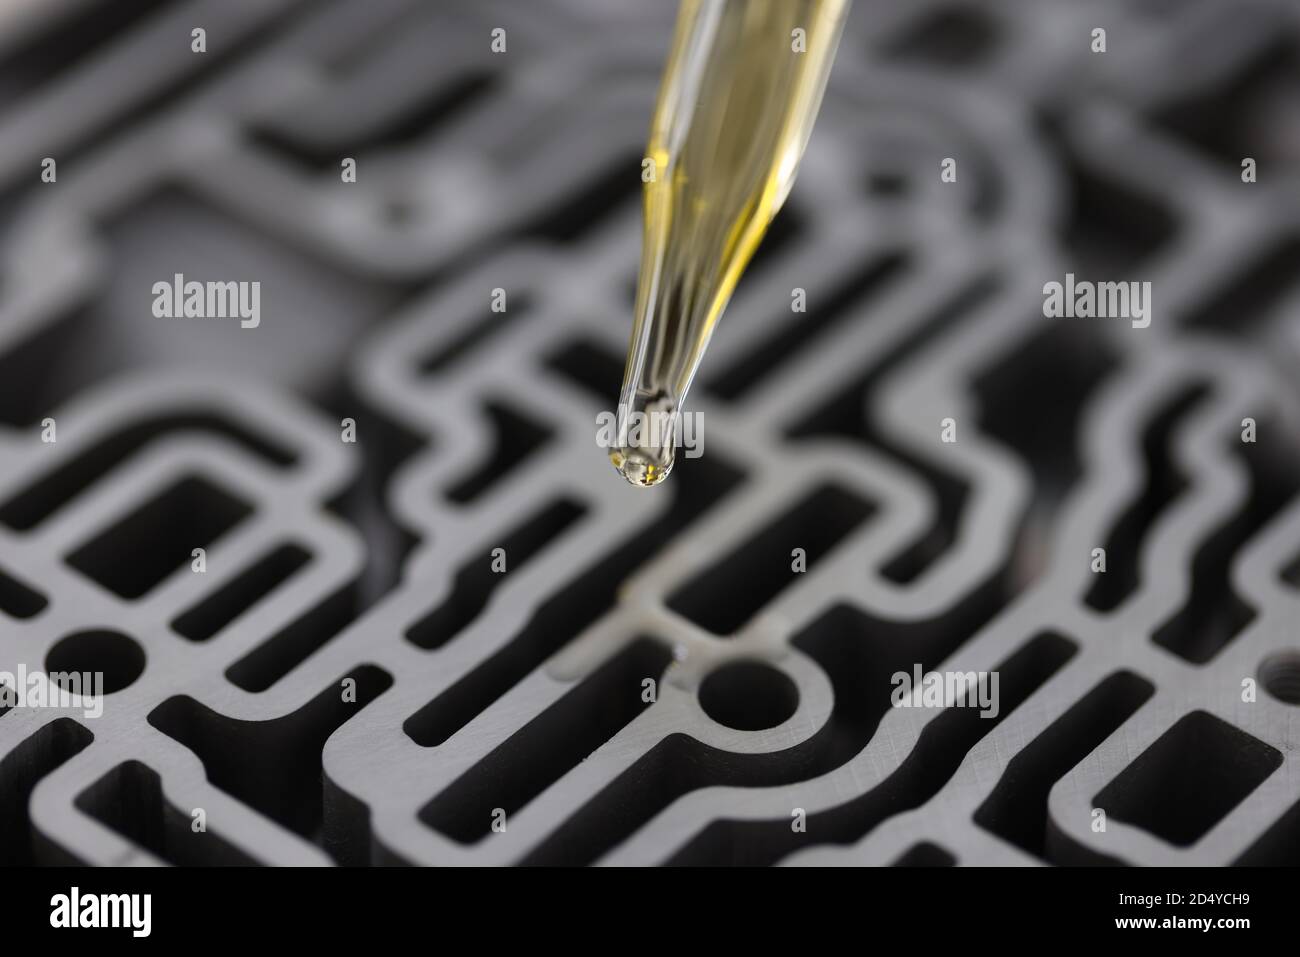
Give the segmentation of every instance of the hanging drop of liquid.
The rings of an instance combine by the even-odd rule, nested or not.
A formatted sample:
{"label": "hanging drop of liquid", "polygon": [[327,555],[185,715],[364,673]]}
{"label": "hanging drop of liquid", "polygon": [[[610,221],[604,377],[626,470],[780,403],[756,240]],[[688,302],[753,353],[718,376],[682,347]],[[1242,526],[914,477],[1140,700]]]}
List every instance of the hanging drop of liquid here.
{"label": "hanging drop of liquid", "polygon": [[613,465],[635,486],[653,486],[671,472],[683,402],[714,328],[749,260],[790,191],[818,110],[850,0],[683,0],[652,124],[648,153],[655,177],[645,185],[643,243],[634,324],[618,411],[619,443],[609,454]]}

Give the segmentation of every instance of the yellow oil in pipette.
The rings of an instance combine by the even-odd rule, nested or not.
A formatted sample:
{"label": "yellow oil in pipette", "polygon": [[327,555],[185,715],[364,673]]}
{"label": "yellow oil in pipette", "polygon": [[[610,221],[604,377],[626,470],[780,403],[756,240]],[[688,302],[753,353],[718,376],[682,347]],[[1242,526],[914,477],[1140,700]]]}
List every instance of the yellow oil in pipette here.
{"label": "yellow oil in pipette", "polygon": [[620,444],[609,453],[612,463],[633,485],[652,486],[666,478],[674,464],[674,436],[684,399],[715,326],[747,264],[791,188],[821,101],[850,0],[683,0],[653,120],[647,156],[653,163],[653,178],[644,188],[644,234],[633,329],[618,412]]}

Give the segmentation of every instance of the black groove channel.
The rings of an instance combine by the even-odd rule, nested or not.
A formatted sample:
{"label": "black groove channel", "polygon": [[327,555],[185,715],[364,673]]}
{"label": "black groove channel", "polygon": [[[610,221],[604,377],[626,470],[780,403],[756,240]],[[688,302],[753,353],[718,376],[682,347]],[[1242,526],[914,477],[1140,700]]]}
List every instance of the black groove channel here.
{"label": "black groove channel", "polygon": [[911,622],[884,621],[848,605],[835,605],[792,640],[797,649],[811,657],[828,674],[833,690],[833,710],[827,722],[811,739],[786,750],[763,754],[741,754],[715,749],[683,734],[669,736],[579,809],[528,856],[524,863],[573,866],[594,862],[678,798],[694,790],[711,786],[765,787],[786,784],[823,774],[843,765],[866,746],[890,705],[893,673],[910,670],[918,661],[926,671],[951,654],[1002,606],[1000,582],[978,589],[964,602],[940,618]]}
{"label": "black groove channel", "polygon": [[1114,526],[1105,544],[1107,572],[1096,574],[1084,599],[1090,608],[1105,612],[1113,611],[1138,589],[1142,543],[1159,518],[1187,488],[1188,479],[1177,467],[1170,445],[1175,430],[1210,393],[1206,383],[1193,383],[1183,388],[1159,407],[1151,418],[1143,436],[1142,448],[1145,476],[1145,484],[1140,494],[1125,510]]}
{"label": "black groove channel", "polygon": [[1024,748],[1011,760],[994,790],[975,812],[974,820],[980,826],[1039,858],[1047,859],[1049,820],[1047,802],[1052,786],[1119,728],[1154,692],[1154,685],[1131,672],[1121,671],[1105,678]]}
{"label": "black groove channel", "polygon": [[[647,543],[648,530],[642,530],[585,568],[540,607],[524,627],[507,644],[412,715],[403,725],[405,732],[420,746],[433,747],[443,743],[613,606],[621,583],[637,568],[650,559],[671,534],[669,530]],[[743,475],[721,461],[717,455],[693,461],[692,467],[675,476],[674,500],[667,514],[655,524],[668,530],[687,527],[693,519],[735,488]]]}
{"label": "black groove channel", "polygon": [[983,717],[978,708],[949,707],[926,726],[912,752],[892,774],[872,790],[830,809],[807,816],[805,831],[795,832],[788,818],[760,821],[718,820],[708,826],[669,861],[675,865],[771,865],[798,849],[816,844],[853,844],[889,817],[923,805],[948,782],[972,748],[1066,664],[1078,649],[1075,643],[1057,634],[1045,631],[1029,641],[996,669],[999,673],[999,710],[995,716]]}
{"label": "black groove channel", "polygon": [[669,607],[714,633],[727,636],[736,630],[801,574],[793,570],[795,548],[804,550],[808,571],[876,511],[875,506],[843,487],[827,484],[817,488],[756,535],[714,565],[679,588],[669,598]]}
{"label": "black groove channel", "polygon": [[651,704],[643,696],[643,683],[647,678],[658,682],[673,657],[665,644],[641,637],[599,666],[596,670],[457,779],[422,808],[418,816],[427,825],[461,843],[470,844],[488,835],[496,808],[511,816],[616,734]]}
{"label": "black groove channel", "polygon": [[788,437],[839,436],[855,439],[878,449],[916,473],[932,490],[938,507],[935,522],[922,536],[885,563],[880,574],[899,584],[908,584],[920,576],[955,540],[958,521],[970,489],[961,477],[940,467],[934,460],[922,460],[885,436],[867,411],[878,386],[936,336],[978,308],[998,291],[1002,284],[996,276],[986,274],[965,285],[922,320],[885,355],[871,364],[864,372],[787,430]]}

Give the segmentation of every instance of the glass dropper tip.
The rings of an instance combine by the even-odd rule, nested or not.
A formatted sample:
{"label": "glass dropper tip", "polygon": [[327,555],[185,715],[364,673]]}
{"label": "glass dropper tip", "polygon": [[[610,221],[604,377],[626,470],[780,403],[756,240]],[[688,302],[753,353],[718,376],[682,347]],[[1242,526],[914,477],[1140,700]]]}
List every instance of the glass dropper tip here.
{"label": "glass dropper tip", "polygon": [[651,487],[659,484],[667,478],[674,464],[671,455],[665,460],[657,460],[643,449],[624,447],[611,451],[609,458],[616,470],[631,484],[638,487]]}
{"label": "glass dropper tip", "polygon": [[[681,405],[675,394],[665,389],[639,389],[636,384],[636,372],[643,367],[643,362],[635,361],[630,366],[617,414],[618,436],[610,446],[609,458],[616,470],[632,485],[643,488],[652,487],[664,481],[672,470],[674,464]],[[640,360],[641,356],[634,352],[634,358]]]}
{"label": "glass dropper tip", "polygon": [[[686,432],[681,408],[711,335],[741,275],[790,190],[824,92],[849,0],[683,0],[643,162],[643,237],[633,325],[618,412],[619,438],[601,441],[617,471],[636,487],[651,487],[665,481],[672,468],[678,425]],[[792,36],[807,39],[805,46],[791,45]],[[689,456],[703,451],[691,443]],[[654,175],[644,178],[647,162]]]}

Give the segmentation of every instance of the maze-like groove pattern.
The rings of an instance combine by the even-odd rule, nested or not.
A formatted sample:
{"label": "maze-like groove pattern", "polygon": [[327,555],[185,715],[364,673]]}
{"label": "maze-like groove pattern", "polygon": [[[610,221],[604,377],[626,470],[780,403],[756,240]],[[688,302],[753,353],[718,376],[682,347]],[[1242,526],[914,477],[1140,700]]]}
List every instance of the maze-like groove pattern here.
{"label": "maze-like groove pattern", "polygon": [[[639,248],[636,174],[673,12],[663,3],[202,2],[148,5],[83,50],[55,14],[12,29],[11,47],[42,50],[4,75],[22,97],[0,111],[0,672],[40,668],[67,634],[111,629],[144,649],[145,670],[93,719],[45,708],[0,713],[0,858],[7,862],[516,863],[1295,862],[1300,788],[1293,727],[1300,572],[1296,375],[1300,24],[1287,4],[1034,2],[857,2],[798,186],[724,320],[690,400],[706,421],[705,452],[650,494],[623,486],[593,443],[594,415],[616,400]],[[263,282],[263,326],[154,320],[147,290],[173,275]],[[1041,286],[1064,275],[1153,282],[1154,322],[1044,319]],[[914,667],[1000,672],[1001,713],[890,708],[890,674]],[[201,576],[176,558],[222,514]],[[776,726],[743,732],[714,721],[719,710]],[[58,183],[34,185],[43,156],[59,158]],[[808,573],[784,576],[793,547],[809,549]],[[1108,548],[1105,583],[1088,569],[1092,548]],[[210,53],[189,53],[191,27],[208,29]],[[340,157],[358,159],[358,183],[339,183]],[[1257,157],[1261,181],[1242,184],[1239,160]],[[1092,27],[1108,29],[1108,52],[1089,52]],[[958,183],[938,180],[946,156],[959,158]],[[1259,442],[1239,442],[1242,418],[1259,422]],[[790,313],[792,288],[807,290],[808,314]],[[490,53],[492,28],[507,29],[508,53]],[[341,418],[356,419],[358,443],[339,441]],[[491,574],[492,549],[505,548],[508,573]]]}

